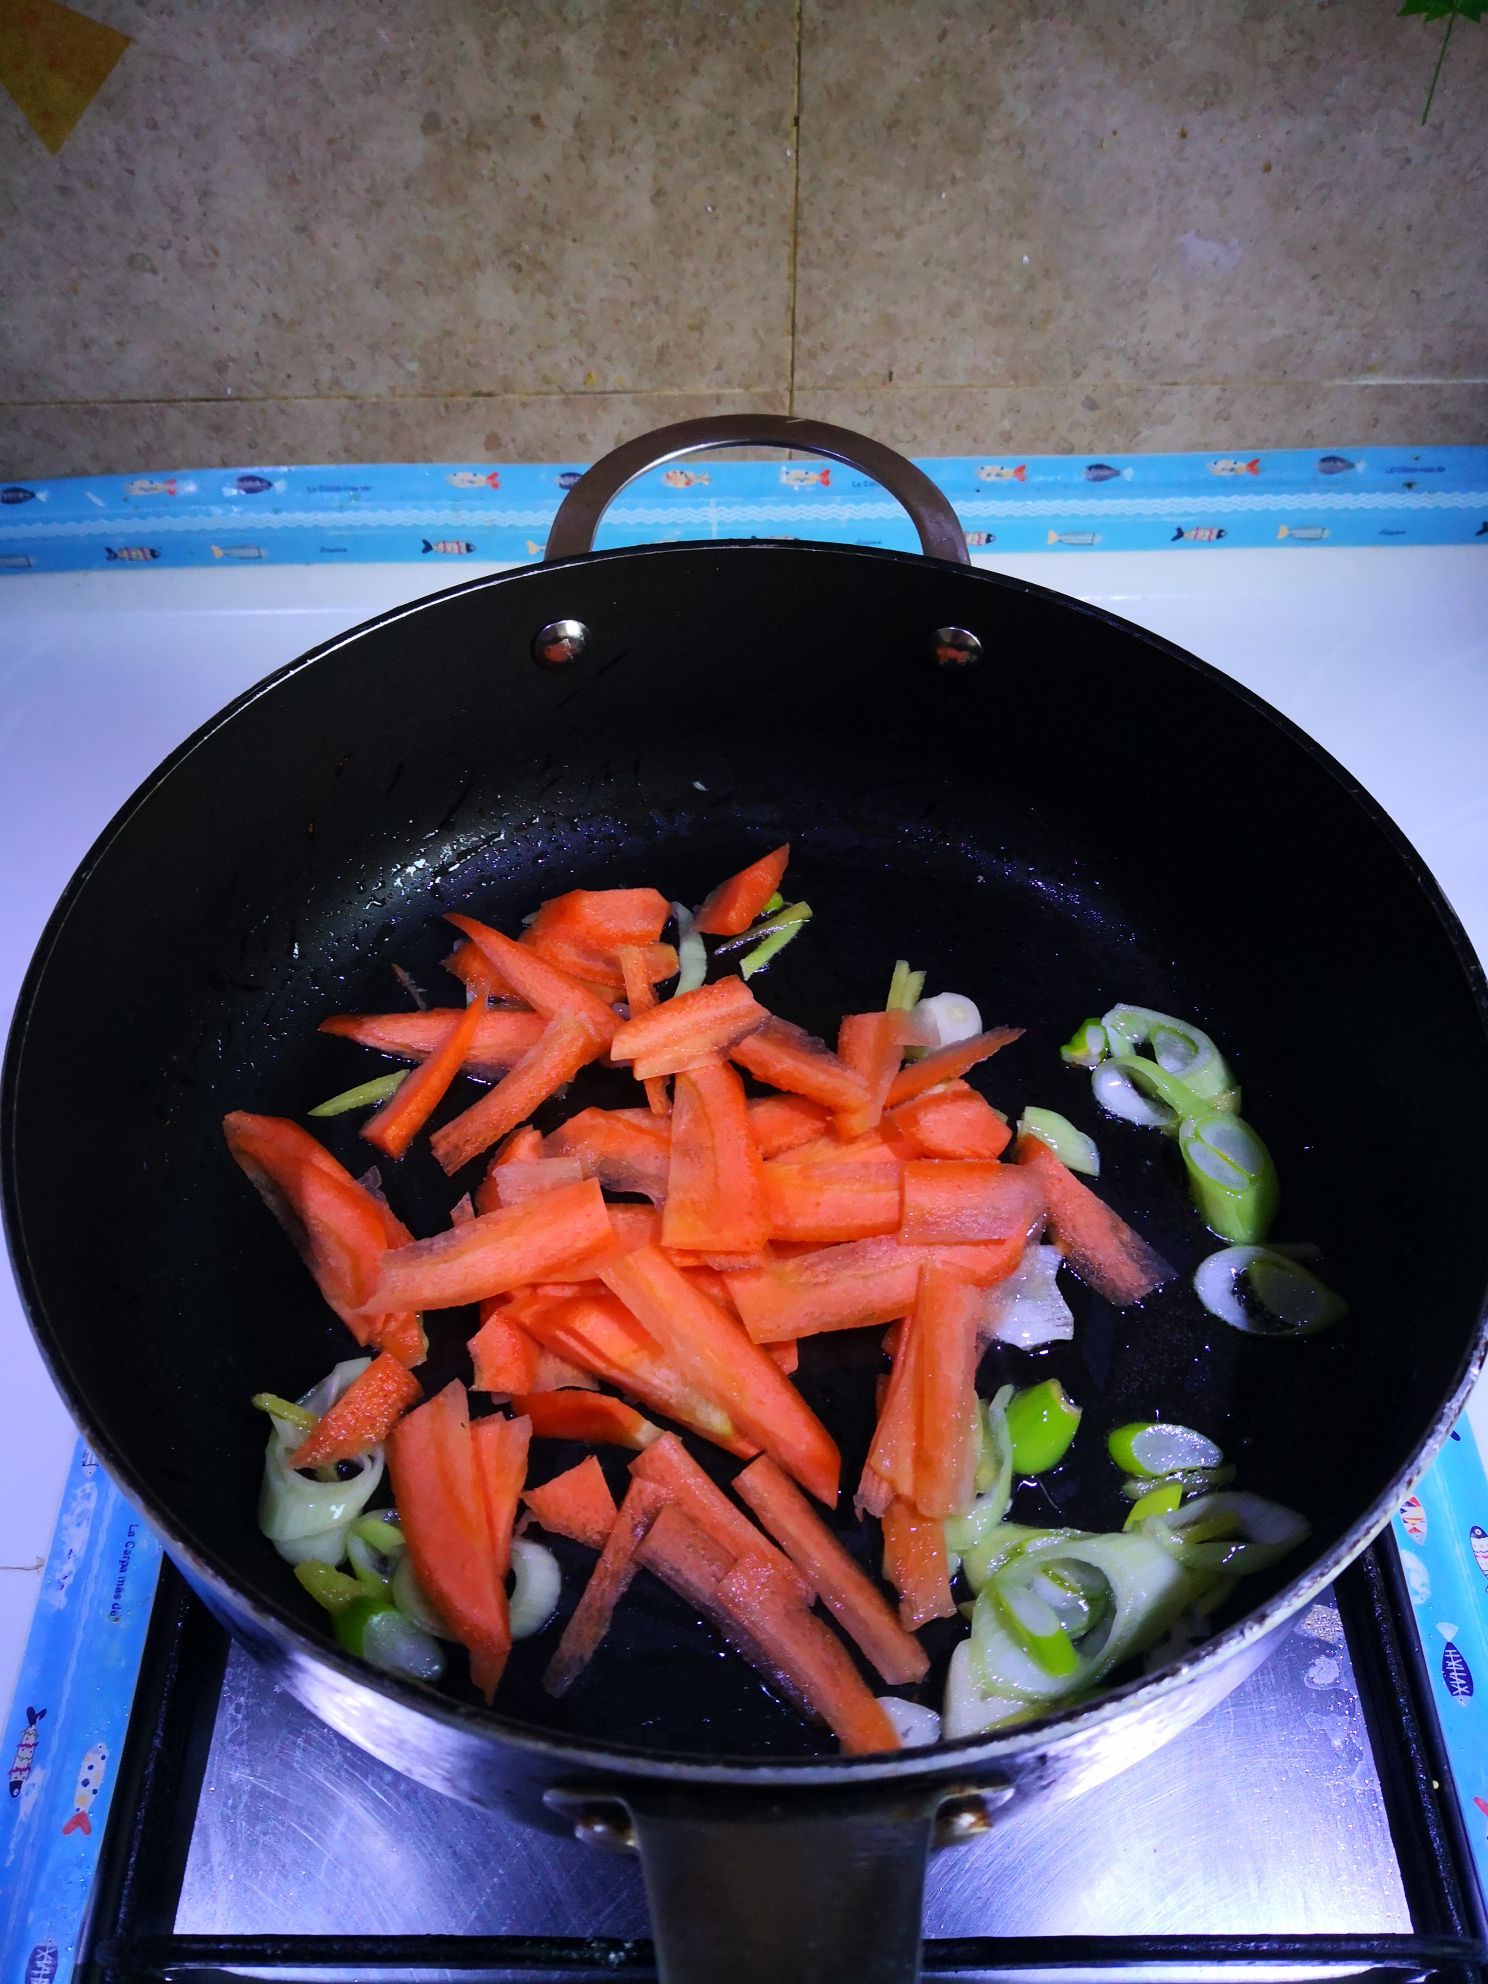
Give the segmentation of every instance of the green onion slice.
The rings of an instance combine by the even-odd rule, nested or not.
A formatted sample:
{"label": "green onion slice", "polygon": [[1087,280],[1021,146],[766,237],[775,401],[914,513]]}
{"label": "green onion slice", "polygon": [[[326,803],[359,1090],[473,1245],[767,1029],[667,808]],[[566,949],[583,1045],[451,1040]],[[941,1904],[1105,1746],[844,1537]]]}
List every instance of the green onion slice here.
{"label": "green onion slice", "polygon": [[1172,1475],[1180,1470],[1218,1467],[1224,1459],[1221,1449],[1211,1440],[1190,1427],[1166,1422],[1132,1422],[1112,1430],[1107,1439],[1108,1453],[1125,1474],[1152,1480]]}
{"label": "green onion slice", "polygon": [[807,903],[798,903],[776,919],[776,929],[740,960],[740,975],[746,980],[769,963],[788,944],[798,935],[813,913]]}
{"label": "green onion slice", "polygon": [[926,976],[925,972],[912,970],[907,961],[902,959],[896,961],[886,1002],[886,1010],[907,1012],[913,1008],[921,997]]}
{"label": "green onion slice", "polygon": [[1019,1133],[1028,1133],[1044,1144],[1071,1170],[1092,1177],[1099,1177],[1100,1157],[1095,1141],[1058,1112],[1032,1105],[1023,1111],[1017,1126]]}
{"label": "green onion slice", "polygon": [[1091,1018],[1081,1023],[1072,1037],[1060,1050],[1061,1058],[1068,1063],[1094,1069],[1105,1057],[1109,1050],[1105,1028],[1098,1019]]}
{"label": "green onion slice", "polygon": [[1191,1023],[1146,1007],[1118,1004],[1104,1015],[1102,1022],[1113,1057],[1137,1057],[1141,1048],[1149,1048],[1154,1064],[1216,1110],[1239,1110],[1240,1096],[1236,1081],[1211,1037]]}
{"label": "green onion slice", "polygon": [[1016,1393],[1006,1408],[1006,1426],[1012,1449],[1012,1471],[1017,1476],[1039,1475],[1057,1466],[1070,1448],[1082,1415],[1082,1409],[1071,1402],[1057,1379],[1052,1378]]}
{"label": "green onion slice", "polygon": [[369,1080],[336,1095],[310,1109],[307,1113],[310,1117],[331,1117],[365,1107],[383,1103],[396,1092],[411,1070],[405,1068]]}
{"label": "green onion slice", "polygon": [[1208,1113],[1186,1119],[1179,1125],[1179,1143],[1194,1200],[1203,1220],[1219,1237],[1239,1244],[1255,1244],[1263,1239],[1276,1211],[1280,1191],[1275,1167],[1267,1148],[1251,1126],[1236,1115]]}
{"label": "green onion slice", "polygon": [[698,988],[705,982],[707,971],[707,950],[702,936],[695,931],[693,914],[681,903],[673,903],[670,908],[677,927],[679,970],[672,996]]}
{"label": "green onion slice", "polygon": [[1302,1336],[1327,1328],[1347,1313],[1347,1303],[1297,1260],[1275,1248],[1238,1245],[1220,1250],[1200,1263],[1192,1283],[1204,1307],[1217,1318],[1247,1333],[1280,1337]]}

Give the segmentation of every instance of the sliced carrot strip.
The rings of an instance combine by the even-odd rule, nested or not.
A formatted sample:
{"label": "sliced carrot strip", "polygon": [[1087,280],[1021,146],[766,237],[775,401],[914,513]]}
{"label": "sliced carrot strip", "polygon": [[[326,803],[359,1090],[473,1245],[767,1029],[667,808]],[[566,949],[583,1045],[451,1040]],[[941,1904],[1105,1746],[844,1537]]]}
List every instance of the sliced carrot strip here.
{"label": "sliced carrot strip", "polygon": [[498,1578],[504,1579],[510,1569],[512,1536],[518,1502],[525,1479],[532,1427],[525,1417],[508,1418],[498,1414],[475,1421],[470,1427],[488,1527],[493,1561]]}
{"label": "sliced carrot strip", "polygon": [[543,1141],[546,1154],[577,1157],[586,1176],[594,1176],[607,1190],[643,1194],[659,1204],[666,1196],[672,1132],[669,1119],[654,1116],[648,1110],[628,1109],[607,1110],[591,1107],[577,1112]]}
{"label": "sliced carrot strip", "polygon": [[322,1416],[290,1458],[289,1465],[294,1469],[313,1468],[362,1456],[384,1441],[395,1421],[422,1399],[421,1386],[389,1352],[381,1352]]}
{"label": "sliced carrot strip", "polygon": [[921,1270],[913,1327],[918,1338],[918,1424],[914,1455],[913,1504],[921,1515],[941,1519],[966,1514],[971,1507],[980,1445],[980,1423],[975,1382],[978,1360],[977,1328],[984,1294],[951,1269],[929,1262]]}
{"label": "sliced carrot strip", "polygon": [[597,1377],[582,1366],[540,1344],[536,1371],[531,1388],[532,1395],[575,1390],[598,1391]]}
{"label": "sliced carrot strip", "polygon": [[450,1025],[444,1038],[403,1080],[386,1102],[360,1127],[360,1135],[394,1160],[402,1158],[415,1136],[438,1105],[461,1070],[481,1019],[481,1003],[474,1000]]}
{"label": "sliced carrot strip", "polygon": [[501,1205],[497,1172],[507,1164],[533,1161],[545,1155],[542,1135],[530,1124],[515,1130],[499,1143],[488,1162],[486,1172],[474,1195],[475,1210],[480,1213],[497,1210]]}
{"label": "sliced carrot strip", "polygon": [[898,1327],[890,1375],[882,1387],[878,1420],[856,1496],[858,1507],[881,1517],[895,1496],[909,1500],[914,1492],[920,1429],[920,1333],[913,1312]]}
{"label": "sliced carrot strip", "polygon": [[697,913],[695,924],[698,931],[704,934],[728,937],[743,934],[758,917],[771,897],[779,890],[789,859],[789,843],[769,853],[717,886],[707,897]]}
{"label": "sliced carrot strip", "polygon": [[772,1541],[725,1495],[673,1434],[666,1434],[631,1463],[631,1475],[665,1490],[668,1495],[728,1553],[732,1562],[757,1557],[771,1564],[795,1589],[801,1600],[809,1602],[812,1588]]}
{"label": "sliced carrot strip", "polygon": [[489,1703],[500,1679],[510,1645],[506,1595],[497,1566],[463,1385],[456,1382],[398,1421],[387,1439],[387,1459],[402,1528],[419,1583],[470,1655],[472,1682]]}
{"label": "sliced carrot strip", "polygon": [[920,1060],[907,1063],[893,1079],[887,1097],[887,1106],[892,1108],[921,1094],[947,1080],[961,1077],[971,1068],[1021,1037],[1023,1028],[1000,1027],[932,1052]]}
{"label": "sliced carrot strip", "polygon": [[814,1101],[835,1112],[866,1106],[869,1098],[866,1079],[810,1033],[772,1015],[759,1028],[736,1041],[729,1050],[730,1059],[763,1082]]}
{"label": "sliced carrot strip", "polygon": [[591,1660],[608,1631],[615,1610],[639,1567],[637,1552],[657,1514],[667,1505],[667,1494],[643,1480],[633,1479],[608,1535],[599,1558],[544,1675],[543,1687],[555,1697],[566,1693]]}
{"label": "sliced carrot strip", "polygon": [[662,1244],[702,1252],[757,1253],[770,1236],[761,1162],[749,1131],[742,1081],[733,1068],[721,1063],[680,1073],[676,1077],[667,1190],[662,1219]]}
{"label": "sliced carrot strip", "polygon": [[772,1237],[787,1241],[825,1243],[845,1242],[897,1231],[902,1216],[900,1167],[886,1150],[882,1157],[803,1164],[778,1160],[763,1166],[764,1199]]}
{"label": "sliced carrot strip", "polygon": [[359,1318],[375,1284],[387,1240],[382,1211],[373,1197],[308,1133],[290,1120],[234,1111],[224,1118],[223,1127],[229,1150],[295,1246],[326,1301],[362,1341],[370,1341],[374,1320]]}
{"label": "sliced carrot strip", "polygon": [[481,1304],[481,1324],[468,1343],[473,1369],[472,1390],[507,1395],[525,1394],[536,1387],[539,1346],[519,1323],[506,1314],[502,1297]]}
{"label": "sliced carrot strip", "polygon": [[540,1195],[581,1181],[585,1174],[577,1158],[554,1156],[541,1156],[536,1158],[511,1160],[495,1169],[491,1175],[498,1206],[508,1207]]}
{"label": "sliced carrot strip", "polygon": [[796,1340],[762,1346],[781,1371],[787,1375],[793,1375],[798,1368],[800,1359],[799,1344]]}
{"label": "sliced carrot strip", "polygon": [[840,1459],[835,1443],[791,1383],[726,1312],[691,1284],[658,1247],[640,1247],[602,1271],[601,1279],[620,1296],[688,1381],[723,1409],[741,1433],[756,1441],[822,1502],[836,1502]]}
{"label": "sliced carrot strip", "polygon": [[563,1013],[584,1020],[600,1044],[609,1042],[619,1022],[607,1003],[572,977],[494,929],[471,918],[452,913],[447,920],[463,932],[506,985],[535,1010],[551,1019]]}
{"label": "sliced carrot strip", "polygon": [[919,1681],[929,1669],[928,1655],[900,1624],[884,1597],[798,1490],[769,1457],[763,1455],[735,1476],[733,1488],[747,1503],[844,1629],[889,1684]]}
{"label": "sliced carrot strip", "polygon": [[582,1440],[597,1444],[612,1444],[640,1451],[662,1437],[662,1430],[622,1401],[587,1390],[579,1391],[559,1389],[513,1398],[513,1410],[530,1418],[534,1436]]}
{"label": "sliced carrot strip", "polygon": [[619,1026],[610,1044],[611,1059],[632,1064],[638,1079],[669,1075],[707,1060],[730,1047],[752,1029],[763,1024],[768,1015],[741,978],[732,975],[675,996]]}
{"label": "sliced carrot strip", "polygon": [[520,1123],[604,1050],[585,1016],[563,1013],[551,1020],[538,1043],[478,1102],[433,1133],[430,1142],[434,1155],[447,1174],[452,1174]]}
{"label": "sliced carrot strip", "polygon": [[569,1265],[614,1241],[614,1232],[597,1182],[585,1180],[512,1207],[481,1215],[466,1224],[386,1253],[369,1307],[380,1311],[407,1308],[449,1308],[509,1291],[533,1280],[562,1278]]}
{"label": "sliced carrot strip", "polygon": [[728,1290],[746,1329],[756,1343],[765,1344],[832,1330],[882,1324],[897,1320],[912,1308],[921,1262],[929,1256],[954,1265],[981,1288],[993,1285],[1015,1271],[1024,1251],[1020,1240],[935,1245],[932,1249],[907,1245],[893,1234],[795,1255],[762,1269],[727,1275]]}
{"label": "sliced carrot strip", "polygon": [[879,1011],[845,1016],[839,1025],[838,1054],[842,1061],[862,1078],[865,1088],[863,1099],[837,1112],[834,1126],[841,1137],[855,1138],[876,1127],[882,1115],[885,1102],[900,1065],[909,1030],[906,1014],[898,1011]]}
{"label": "sliced carrot strip", "polygon": [[1047,1209],[1043,1191],[1033,1176],[1015,1166],[987,1160],[920,1159],[903,1166],[903,1216],[900,1237],[911,1245],[999,1240],[1020,1236],[1025,1243],[1037,1232]]}
{"label": "sliced carrot strip", "polygon": [[1173,1270],[1136,1232],[1083,1183],[1039,1139],[1022,1134],[1015,1148],[1016,1161],[1033,1173],[1045,1195],[1049,1209],[1049,1237],[1082,1280],[1113,1304],[1123,1306],[1138,1302],[1172,1276]]}
{"label": "sliced carrot strip", "polygon": [[[656,995],[641,951],[632,944],[618,946],[617,953],[630,1018],[639,1018],[654,1008],[657,1003]],[[670,1102],[664,1080],[652,1077],[644,1083],[649,1110],[659,1118],[670,1114]]]}
{"label": "sliced carrot strip", "polygon": [[749,1100],[748,1105],[750,1131],[763,1158],[769,1158],[822,1136],[828,1120],[827,1112],[804,1098],[788,1095],[779,1095]]}
{"label": "sliced carrot strip", "polygon": [[979,1094],[959,1079],[902,1103],[885,1114],[883,1129],[901,1135],[916,1155],[928,1158],[993,1160],[1001,1156],[1013,1136],[1003,1116]]}
{"label": "sliced carrot strip", "polygon": [[536,1487],[526,1487],[522,1497],[528,1509],[545,1530],[583,1543],[597,1550],[602,1549],[616,1518],[616,1507],[598,1460],[592,1455],[576,1466]]}
{"label": "sliced carrot strip", "polygon": [[[460,1018],[465,1008],[454,1007],[376,1015],[334,1014],[321,1022],[318,1031],[351,1040],[376,1051],[403,1060],[423,1060],[435,1050],[451,1024]],[[479,1018],[463,1064],[469,1073],[497,1074],[514,1065],[542,1034],[544,1021],[536,1012],[488,1010],[478,1001]]]}
{"label": "sliced carrot strip", "polygon": [[882,1516],[885,1579],[900,1593],[900,1618],[911,1631],[937,1618],[954,1616],[955,1605],[951,1590],[943,1526],[940,1521],[923,1517],[907,1503],[896,1499]]}
{"label": "sliced carrot strip", "polygon": [[657,890],[649,888],[592,891],[576,890],[544,902],[525,931],[523,941],[541,950],[544,940],[555,939],[613,969],[620,946],[640,948],[656,943],[671,911],[668,902]]}

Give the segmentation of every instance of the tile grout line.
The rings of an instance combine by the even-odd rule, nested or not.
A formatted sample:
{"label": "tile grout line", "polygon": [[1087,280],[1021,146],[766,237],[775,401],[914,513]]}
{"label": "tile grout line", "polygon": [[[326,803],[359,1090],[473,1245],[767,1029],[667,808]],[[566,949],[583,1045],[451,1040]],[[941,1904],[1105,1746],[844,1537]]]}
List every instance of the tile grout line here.
{"label": "tile grout line", "polygon": [[787,408],[786,415],[795,415],[795,402],[800,192],[801,99],[803,23],[804,0],[795,0],[794,21],[794,56],[792,122],[792,163],[793,167],[788,255]]}

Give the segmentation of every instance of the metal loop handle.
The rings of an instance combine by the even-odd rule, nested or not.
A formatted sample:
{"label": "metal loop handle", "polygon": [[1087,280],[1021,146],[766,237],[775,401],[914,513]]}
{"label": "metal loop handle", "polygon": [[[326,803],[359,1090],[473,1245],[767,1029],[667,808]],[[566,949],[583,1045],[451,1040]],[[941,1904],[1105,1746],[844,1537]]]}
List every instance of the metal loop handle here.
{"label": "metal loop handle", "polygon": [[620,446],[591,467],[566,496],[557,513],[545,548],[546,561],[590,553],[595,534],[605,511],[624,487],[648,470],[702,450],[738,446],[777,446],[798,448],[854,468],[872,477],[902,505],[914,523],[925,556],[969,565],[964,531],[948,499],[931,479],[906,458],[883,445],[844,428],[787,415],[741,414],[705,417],[657,429]]}

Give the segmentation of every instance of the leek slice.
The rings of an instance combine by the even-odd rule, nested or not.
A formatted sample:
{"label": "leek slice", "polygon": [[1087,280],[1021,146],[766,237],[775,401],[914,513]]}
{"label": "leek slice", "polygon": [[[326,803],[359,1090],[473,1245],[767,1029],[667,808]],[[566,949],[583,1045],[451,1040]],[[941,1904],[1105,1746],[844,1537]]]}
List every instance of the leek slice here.
{"label": "leek slice", "polygon": [[307,1111],[308,1116],[320,1118],[338,1115],[386,1101],[401,1085],[411,1070],[405,1068],[361,1083],[330,1098]]}
{"label": "leek slice", "polygon": [[707,950],[702,936],[696,932],[692,913],[681,903],[673,903],[670,908],[677,927],[679,969],[672,996],[698,988],[705,982],[707,973]]}
{"label": "leek slice", "polygon": [[1027,1703],[1009,1696],[995,1696],[980,1685],[974,1662],[970,1639],[960,1642],[953,1650],[948,1667],[941,1716],[941,1735],[947,1740],[978,1735],[1026,1721],[1038,1712]]}
{"label": "leek slice", "polygon": [[1094,1069],[1104,1058],[1110,1050],[1104,1026],[1098,1019],[1091,1018],[1081,1023],[1069,1042],[1060,1048],[1061,1058],[1068,1063]]}
{"label": "leek slice", "polygon": [[381,1482],[385,1465],[381,1446],[352,1464],[356,1470],[348,1479],[338,1479],[338,1470],[326,1468],[327,1480],[307,1476],[291,1468],[288,1461],[306,1434],[299,1415],[307,1412],[317,1421],[372,1361],[364,1357],[343,1361],[301,1400],[294,1417],[277,1416],[270,1405],[271,1427],[258,1506],[259,1527],[284,1559],[294,1565],[318,1559],[335,1569],[345,1558],[347,1532]]}
{"label": "leek slice", "polygon": [[921,998],[913,1005],[911,1015],[916,1027],[918,1045],[926,1049],[933,1049],[976,1038],[983,1030],[980,1010],[969,997],[949,990],[927,999]]}
{"label": "leek slice", "polygon": [[1043,1474],[1058,1465],[1072,1444],[1083,1410],[1072,1403],[1058,1380],[1052,1378],[1016,1393],[1006,1408],[1005,1424],[1012,1451],[1012,1473],[1022,1476]]}
{"label": "leek slice", "polygon": [[1178,1128],[1179,1143],[1194,1200],[1205,1223],[1217,1236],[1235,1243],[1252,1244],[1262,1241],[1278,1207],[1279,1185],[1274,1164],[1262,1140],[1248,1123],[1236,1115],[1213,1112],[1185,1119]]}
{"label": "leek slice", "polygon": [[1244,1332],[1277,1337],[1303,1336],[1328,1327],[1347,1313],[1347,1303],[1296,1259],[1276,1248],[1240,1245],[1228,1247],[1206,1258],[1195,1272],[1192,1283],[1204,1307],[1217,1318]]}
{"label": "leek slice", "polygon": [[546,1625],[555,1612],[561,1592],[561,1571],[556,1557],[544,1545],[519,1537],[511,1545],[514,1580],[509,1602],[509,1619],[512,1638],[518,1640],[532,1636]]}
{"label": "leek slice", "polygon": [[895,964],[885,1009],[891,1011],[911,1011],[921,997],[926,976],[925,971],[913,971],[907,961],[900,958]]}
{"label": "leek slice", "polygon": [[1057,1284],[1057,1273],[1063,1258],[1055,1247],[1028,1246],[1016,1271],[985,1293],[980,1327],[1001,1342],[1026,1350],[1073,1338],[1075,1319]]}
{"label": "leek slice", "polygon": [[1310,1535],[1310,1525],[1298,1512],[1250,1493],[1223,1490],[1185,1503],[1176,1511],[1145,1524],[1143,1533],[1169,1550],[1191,1573],[1243,1575],[1266,1569],[1281,1560]]}
{"label": "leek slice", "polygon": [[457,1636],[433,1605],[419,1582],[410,1556],[405,1552],[394,1573],[391,1585],[391,1595],[399,1610],[425,1633],[440,1639],[454,1640]]}
{"label": "leek slice", "polygon": [[1209,1492],[1230,1486],[1235,1479],[1237,1470],[1232,1463],[1209,1468],[1182,1469],[1158,1478],[1131,1478],[1122,1482],[1120,1491],[1126,1499],[1139,1503],[1148,1496],[1172,1490],[1180,1501],[1190,1495]]}
{"label": "leek slice", "polygon": [[740,960],[739,969],[741,977],[746,980],[769,964],[778,953],[798,935],[812,914],[810,906],[802,901],[777,914],[770,933]]}
{"label": "leek slice", "polygon": [[1218,1467],[1224,1460],[1222,1450],[1210,1439],[1190,1427],[1168,1422],[1131,1422],[1113,1430],[1107,1437],[1107,1451],[1125,1474],[1154,1480],[1187,1469],[1206,1469]]}
{"label": "leek slice", "polygon": [[1026,1133],[1036,1138],[1052,1151],[1068,1169],[1097,1178],[1100,1172],[1099,1152],[1094,1140],[1058,1112],[1031,1105],[1023,1111],[1017,1126],[1020,1135]]}
{"label": "leek slice", "polygon": [[877,1698],[905,1748],[929,1746],[941,1739],[941,1716],[928,1706],[891,1695],[884,1695]]}
{"label": "leek slice", "polygon": [[1183,1500],[1183,1490],[1177,1481],[1171,1479],[1154,1485],[1123,1483],[1123,1491],[1132,1486],[1140,1485],[1142,1492],[1135,1500],[1123,1526],[1124,1531],[1132,1531],[1150,1517],[1165,1515],[1177,1509]]}
{"label": "leek slice", "polygon": [[1140,1048],[1149,1047],[1155,1066],[1215,1110],[1234,1111],[1240,1107],[1240,1093],[1235,1079],[1211,1037],[1193,1024],[1150,1008],[1119,1004],[1103,1015],[1102,1023],[1112,1056],[1138,1058]]}
{"label": "leek slice", "polygon": [[1002,1387],[990,1401],[980,1401],[981,1443],[975,1478],[976,1499],[966,1515],[947,1519],[943,1527],[952,1573],[962,1559],[973,1588],[979,1590],[986,1574],[982,1569],[983,1553],[993,1548],[1011,1499],[1013,1474],[1012,1449],[1006,1425],[1006,1409],[1015,1389],[1010,1385]]}

